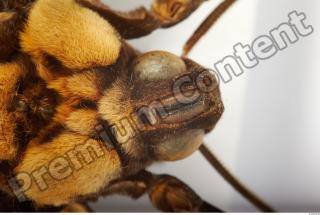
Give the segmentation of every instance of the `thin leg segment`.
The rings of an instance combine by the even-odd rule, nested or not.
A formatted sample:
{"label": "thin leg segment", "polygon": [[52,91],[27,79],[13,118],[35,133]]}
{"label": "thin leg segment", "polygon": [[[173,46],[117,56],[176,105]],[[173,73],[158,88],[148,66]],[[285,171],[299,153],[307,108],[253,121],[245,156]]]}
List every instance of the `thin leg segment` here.
{"label": "thin leg segment", "polygon": [[176,0],[154,0],[150,11],[143,7],[138,8],[138,9],[126,12],[120,12],[113,10],[104,4],[99,0],[76,0],[79,4],[92,10],[96,12],[101,16],[112,24],[117,30],[124,39],[131,39],[141,37],[149,34],[155,30],[159,28],[166,28],[172,26],[181,22],[196,10],[205,0],[180,1]]}
{"label": "thin leg segment", "polygon": [[149,194],[150,199],[155,208],[165,212],[221,212],[221,210],[214,206],[203,200],[190,188],[184,183],[178,179],[174,177],[167,175],[155,175],[147,171],[143,171],[134,176],[127,179],[116,182],[110,186],[108,188],[103,194],[104,195],[120,194],[127,195],[135,199],[139,198],[146,193]]}

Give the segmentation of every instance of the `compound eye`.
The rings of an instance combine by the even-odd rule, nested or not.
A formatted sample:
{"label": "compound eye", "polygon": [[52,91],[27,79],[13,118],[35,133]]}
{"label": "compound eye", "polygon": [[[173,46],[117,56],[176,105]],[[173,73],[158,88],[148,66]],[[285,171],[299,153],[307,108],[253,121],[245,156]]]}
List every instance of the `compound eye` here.
{"label": "compound eye", "polygon": [[137,58],[133,65],[133,73],[135,80],[139,80],[148,82],[153,81],[157,81],[171,79],[178,76],[183,75],[186,71],[186,66],[183,60],[177,56],[172,54],[168,52],[160,51],[154,51],[156,52],[151,52],[144,54]]}
{"label": "compound eye", "polygon": [[190,156],[193,153],[199,148],[203,141],[203,139],[205,134],[204,130],[200,129],[193,129],[180,134],[177,134],[173,137],[166,139],[165,139],[154,148],[157,159],[163,161],[174,161],[183,159]]}

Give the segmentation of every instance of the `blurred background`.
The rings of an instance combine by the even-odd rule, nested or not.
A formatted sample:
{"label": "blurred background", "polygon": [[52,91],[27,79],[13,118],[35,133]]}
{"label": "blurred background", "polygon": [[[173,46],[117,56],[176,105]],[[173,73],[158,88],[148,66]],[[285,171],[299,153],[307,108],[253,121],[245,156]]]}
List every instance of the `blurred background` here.
{"label": "blurred background", "polygon": [[[190,55],[190,58],[207,67],[214,68],[214,64],[228,55],[233,55],[233,46],[238,43],[251,44],[253,40],[261,35],[268,34],[270,30],[282,23],[288,21],[288,14],[292,11],[304,12],[307,16],[306,24],[314,26],[314,33],[307,37],[303,37],[295,44],[289,44],[288,48],[278,53],[270,59],[260,62],[258,66],[253,69],[244,70],[244,74],[227,84],[221,84],[221,88],[226,112],[214,131],[206,137],[206,144],[234,174],[248,187],[279,211],[290,212],[300,211],[311,212],[320,211],[320,174],[319,170],[320,158],[320,105],[320,42],[319,38],[320,20],[320,0],[239,0],[232,8],[197,45]],[[197,151],[194,155],[185,160],[171,163],[156,164],[149,168],[155,173],[164,173],[173,175],[185,182],[192,188],[204,199],[216,206],[230,212],[249,212],[257,210],[231,188],[216,172]],[[145,52],[152,50],[165,50],[180,55],[184,44],[193,32],[205,18],[221,1],[215,0],[209,0],[200,7],[189,19],[174,27],[164,30],[159,30],[143,38],[129,42],[138,49]],[[147,195],[136,201],[120,196],[112,196],[99,199],[97,203],[91,204],[95,211],[130,212],[149,212],[156,211],[151,205]],[[121,10],[128,10],[142,5],[149,7],[152,0],[104,0],[104,2],[113,8]]]}

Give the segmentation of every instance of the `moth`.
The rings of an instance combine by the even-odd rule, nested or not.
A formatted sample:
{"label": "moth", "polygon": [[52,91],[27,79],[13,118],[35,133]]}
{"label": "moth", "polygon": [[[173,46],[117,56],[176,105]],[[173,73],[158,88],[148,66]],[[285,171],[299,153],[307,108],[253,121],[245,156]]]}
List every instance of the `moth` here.
{"label": "moth", "polygon": [[239,184],[215,159],[202,143],[204,135],[212,130],[221,118],[224,108],[217,79],[209,70],[187,58],[186,55],[211,25],[233,4],[235,0],[226,0],[208,17],[191,38],[184,48],[185,56],[181,57],[162,51],[142,53],[128,44],[127,40],[145,36],[160,28],[168,28],[181,22],[206,1],[202,0],[154,0],[150,10],[142,8],[123,13],[113,10],[98,0],[2,0],[0,4],[0,156],[1,163],[0,170],[1,211],[90,211],[86,203],[102,195],[122,194],[137,198],[147,193],[153,205],[161,211],[217,212],[222,210],[201,199],[191,188],[178,179],[168,175],[156,175],[144,170],[154,162],[179,160],[187,157],[200,148],[205,157],[240,191],[260,208],[267,211],[272,210]]}

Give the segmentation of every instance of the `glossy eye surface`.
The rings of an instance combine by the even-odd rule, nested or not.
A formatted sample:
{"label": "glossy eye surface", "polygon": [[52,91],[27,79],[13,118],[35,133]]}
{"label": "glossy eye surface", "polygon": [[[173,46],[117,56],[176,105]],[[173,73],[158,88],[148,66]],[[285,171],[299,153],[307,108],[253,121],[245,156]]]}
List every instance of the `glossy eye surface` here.
{"label": "glossy eye surface", "polygon": [[160,51],[154,51],[156,52],[151,52],[144,54],[137,58],[133,65],[133,73],[135,80],[139,80],[148,82],[151,81],[157,81],[171,79],[178,76],[183,74],[186,70],[186,66],[183,60],[177,56],[172,54],[168,52]]}
{"label": "glossy eye surface", "polygon": [[155,153],[158,159],[164,161],[171,161],[180,160],[185,158],[189,156],[193,153],[199,148],[202,143],[205,134],[204,130],[200,129],[194,129],[192,130],[188,130],[181,134],[178,134],[174,137],[170,137],[172,138],[165,139],[160,143],[157,145]]}

